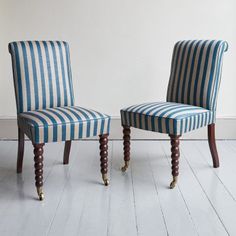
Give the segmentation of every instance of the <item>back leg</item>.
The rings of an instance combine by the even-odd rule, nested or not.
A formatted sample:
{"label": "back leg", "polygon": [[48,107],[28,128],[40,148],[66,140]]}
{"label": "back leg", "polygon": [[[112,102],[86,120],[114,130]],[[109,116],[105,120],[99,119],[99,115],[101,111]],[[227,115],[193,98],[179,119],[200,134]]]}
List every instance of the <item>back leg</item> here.
{"label": "back leg", "polygon": [[215,137],[215,124],[212,124],[208,125],[208,141],[212,157],[213,162],[213,166],[214,168],[218,168],[219,166],[219,159],[217,150],[216,146]]}
{"label": "back leg", "polygon": [[65,142],[64,155],[63,160],[63,164],[68,164],[69,162],[69,158],[71,146],[71,140]]}
{"label": "back leg", "polygon": [[18,148],[17,163],[17,173],[22,173],[23,160],[24,154],[24,135],[23,131],[19,128],[18,129]]}

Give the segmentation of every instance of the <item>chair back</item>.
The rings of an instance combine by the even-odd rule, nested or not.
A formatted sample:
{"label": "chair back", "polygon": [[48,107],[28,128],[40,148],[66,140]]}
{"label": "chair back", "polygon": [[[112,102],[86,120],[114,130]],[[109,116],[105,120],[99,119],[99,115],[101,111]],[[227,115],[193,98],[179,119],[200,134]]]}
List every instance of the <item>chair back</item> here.
{"label": "chair back", "polygon": [[180,41],[175,44],[173,52],[170,77],[167,94],[167,102],[171,102],[182,103],[202,107],[214,111],[216,110],[217,98],[221,77],[223,57],[224,52],[229,48],[227,42],[219,40],[186,40],[184,41]]}
{"label": "chair back", "polygon": [[74,105],[74,99],[69,52],[69,48],[68,43],[61,41],[21,41],[19,42],[13,42],[9,43],[9,50],[12,60],[13,74],[17,108],[17,113],[48,108]]}

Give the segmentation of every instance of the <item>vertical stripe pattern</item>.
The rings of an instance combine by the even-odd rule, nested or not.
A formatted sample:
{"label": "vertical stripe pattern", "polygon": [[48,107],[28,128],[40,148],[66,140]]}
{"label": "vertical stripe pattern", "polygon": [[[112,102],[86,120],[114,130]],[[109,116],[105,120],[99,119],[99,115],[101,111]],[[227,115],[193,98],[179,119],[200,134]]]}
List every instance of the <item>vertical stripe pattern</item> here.
{"label": "vertical stripe pattern", "polygon": [[122,125],[125,125],[145,130],[176,135],[182,135],[182,134],[199,128],[215,122],[215,114],[214,112],[200,107],[183,104],[168,102],[157,102],[155,103],[151,103],[141,104],[122,109],[121,112],[121,117]]}
{"label": "vertical stripe pattern", "polygon": [[157,102],[134,105],[127,108],[121,109],[121,124],[145,130],[176,135],[181,135],[184,133],[206,126],[215,122],[216,107],[218,91],[220,83],[223,58],[223,54],[228,48],[227,42],[219,40],[187,40],[177,42],[174,47],[172,58],[170,78],[168,86],[167,97],[167,102]]}
{"label": "vertical stripe pattern", "polygon": [[219,40],[190,40],[186,41],[180,41],[176,43],[173,52],[171,70],[167,96],[167,101],[170,102],[182,103],[201,107],[215,111],[216,109],[218,92],[221,76],[222,59],[223,53],[227,50],[228,46],[227,42]]}
{"label": "vertical stripe pattern", "polygon": [[9,52],[11,53],[13,69],[14,81],[16,95],[17,109],[18,114],[23,112],[62,106],[74,106],[73,88],[71,74],[69,51],[69,47],[66,42],[58,41],[21,41],[19,42],[15,42],[9,43]]}
{"label": "vertical stripe pattern", "polygon": [[110,127],[110,118],[109,116],[93,110],[75,106],[68,106],[64,107],[58,107],[45,109],[41,110],[24,112],[18,115],[18,123],[21,128],[28,137],[35,143],[42,143],[55,142],[69,140],[73,140],[95,136],[103,134],[108,134]]}
{"label": "vertical stripe pattern", "polygon": [[22,41],[9,43],[9,49],[12,59],[12,64],[18,116],[18,125],[33,143],[45,143],[79,139],[109,133],[110,125],[110,117],[97,111],[74,106],[74,100],[72,79],[70,63],[69,47],[67,43],[62,41]]}

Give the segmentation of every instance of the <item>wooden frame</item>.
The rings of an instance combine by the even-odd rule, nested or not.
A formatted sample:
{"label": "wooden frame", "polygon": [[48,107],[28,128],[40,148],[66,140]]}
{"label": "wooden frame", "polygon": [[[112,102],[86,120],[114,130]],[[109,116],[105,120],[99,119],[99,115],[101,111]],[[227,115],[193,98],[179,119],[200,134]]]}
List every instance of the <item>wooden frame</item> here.
{"label": "wooden frame", "polygon": [[[45,144],[43,143],[38,144],[32,143],[34,148],[34,159],[35,165],[34,163],[35,173],[35,184],[38,196],[41,201],[44,199],[43,186],[43,159],[44,161],[43,152],[43,148]],[[105,186],[109,185],[108,175],[107,177],[108,169],[108,134],[102,134],[104,135],[99,135],[100,149],[100,157],[102,178]],[[24,133],[19,127],[18,130],[18,144],[17,165],[17,172],[18,174],[22,173],[23,160],[24,156],[24,144],[25,140],[24,137]],[[64,152],[63,159],[63,164],[69,164],[69,158],[71,147],[72,142],[73,141],[69,140],[65,142]]]}
{"label": "wooden frame", "polygon": [[[173,179],[170,184],[170,188],[172,189],[176,186],[179,174],[179,166],[180,150],[179,152],[180,135],[168,135],[170,136],[171,144],[171,166]],[[216,145],[215,136],[215,123],[208,125],[208,141],[211,154],[213,162],[213,167],[218,169],[219,165],[219,159]],[[129,126],[123,126],[123,139],[124,155],[124,159],[125,165],[121,168],[124,173],[128,168],[130,160],[130,135],[131,131]]]}

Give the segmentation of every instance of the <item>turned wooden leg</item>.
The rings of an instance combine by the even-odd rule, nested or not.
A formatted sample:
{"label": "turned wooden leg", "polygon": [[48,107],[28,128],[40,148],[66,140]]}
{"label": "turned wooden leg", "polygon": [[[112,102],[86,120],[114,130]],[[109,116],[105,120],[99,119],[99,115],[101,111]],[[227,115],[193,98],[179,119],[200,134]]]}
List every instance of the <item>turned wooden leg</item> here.
{"label": "turned wooden leg", "polygon": [[217,150],[216,146],[215,137],[215,124],[212,124],[208,125],[208,141],[212,157],[213,162],[213,166],[214,168],[218,168],[219,166],[219,159]]}
{"label": "turned wooden leg", "polygon": [[43,184],[43,148],[44,144],[43,143],[41,144],[33,144],[34,148],[34,158],[35,166],[34,164],[35,170],[35,184],[39,198],[39,200],[43,200],[44,199],[43,188],[42,190]]}
{"label": "turned wooden leg", "polygon": [[179,173],[179,159],[180,155],[179,148],[179,137],[181,136],[175,135],[170,135],[171,141],[171,156],[172,162],[171,160],[172,168],[172,173],[173,179],[170,185],[170,187],[172,190],[175,186],[177,182],[177,180]]}
{"label": "turned wooden leg", "polygon": [[69,162],[69,158],[71,146],[71,141],[67,141],[65,142],[64,155],[63,160],[63,164],[68,164]]}
{"label": "turned wooden leg", "polygon": [[105,186],[107,186],[109,185],[109,181],[107,176],[108,170],[108,134],[104,134],[99,136],[100,137],[99,141],[100,145],[100,163],[102,164],[100,164],[102,176],[102,178],[104,182]]}
{"label": "turned wooden leg", "polygon": [[24,135],[23,131],[19,128],[18,129],[18,147],[17,162],[17,173],[22,173],[23,158],[24,156]]}
{"label": "turned wooden leg", "polygon": [[130,135],[131,131],[129,126],[123,126],[123,143],[124,159],[125,165],[120,169],[124,172],[128,169],[130,158]]}

